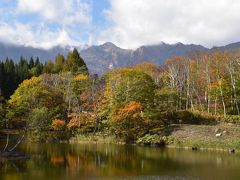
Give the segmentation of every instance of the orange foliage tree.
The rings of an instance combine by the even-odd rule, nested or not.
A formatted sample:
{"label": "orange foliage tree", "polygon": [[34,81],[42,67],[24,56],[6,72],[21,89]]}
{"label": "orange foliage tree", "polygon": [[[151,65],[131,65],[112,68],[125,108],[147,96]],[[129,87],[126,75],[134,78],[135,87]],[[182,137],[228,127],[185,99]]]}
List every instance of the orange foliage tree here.
{"label": "orange foliage tree", "polygon": [[126,140],[133,140],[135,139],[144,133],[145,133],[147,123],[144,119],[143,112],[143,107],[140,103],[132,101],[123,106],[122,108],[116,110],[112,117],[110,121],[111,129],[116,134],[122,137]]}
{"label": "orange foliage tree", "polygon": [[52,126],[53,130],[60,131],[65,129],[66,124],[64,120],[58,119],[54,119],[52,122],[51,128]]}

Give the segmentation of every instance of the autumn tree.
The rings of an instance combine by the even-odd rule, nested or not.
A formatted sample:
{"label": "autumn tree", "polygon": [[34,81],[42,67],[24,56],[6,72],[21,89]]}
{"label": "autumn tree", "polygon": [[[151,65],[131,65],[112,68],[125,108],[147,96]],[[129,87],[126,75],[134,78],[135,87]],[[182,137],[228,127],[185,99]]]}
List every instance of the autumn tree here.
{"label": "autumn tree", "polygon": [[140,103],[132,101],[131,101],[127,103],[122,107],[118,109],[116,109],[112,116],[110,120],[110,127],[113,132],[117,135],[123,138],[127,141],[135,140],[138,137],[143,135],[147,129],[147,123],[144,119],[144,117],[143,113],[144,107]]}
{"label": "autumn tree", "polygon": [[103,91],[102,83],[97,76],[93,75],[89,76],[90,75],[82,74],[75,75],[69,74],[63,74],[61,75],[64,80],[65,101],[68,105],[68,116],[70,117],[70,121],[68,127],[72,130],[90,131],[91,128],[93,132],[96,132],[100,124],[100,120],[98,114],[100,105],[102,101]]}
{"label": "autumn tree", "polygon": [[[108,119],[108,123],[110,128],[118,135],[122,136],[127,140],[135,140],[135,138],[154,127],[156,128],[162,124],[162,119],[158,116],[159,111],[161,113],[162,109],[156,109],[155,102],[155,94],[157,87],[154,81],[151,76],[140,70],[129,68],[124,68],[115,70],[108,73],[105,77],[106,84],[105,87],[104,99],[102,103],[101,109],[102,109],[101,113],[102,117]],[[139,130],[142,128],[142,131]]]}
{"label": "autumn tree", "polygon": [[74,73],[74,74],[79,73],[77,74],[81,73],[88,74],[88,69],[84,61],[80,55],[79,54],[79,53],[75,47],[74,50],[68,54],[67,58],[64,65],[64,71],[68,71]]}
{"label": "autumn tree", "polygon": [[165,70],[161,76],[161,81],[164,82],[164,87],[169,88],[177,92],[176,100],[177,104],[176,110],[182,110],[184,109],[193,111],[194,110],[199,110],[203,112],[211,113],[215,115],[223,115],[225,119],[228,114],[239,114],[239,85],[238,87],[239,78],[238,74],[239,70],[239,58],[230,53],[224,52],[215,51],[210,53],[199,53],[193,54],[188,57],[173,57],[167,60],[164,66]]}
{"label": "autumn tree", "polygon": [[54,73],[58,73],[62,71],[64,66],[65,61],[65,57],[61,54],[58,54],[55,59],[55,62],[53,70]]}
{"label": "autumn tree", "polygon": [[142,62],[144,63],[136,64],[137,65],[133,66],[133,69],[139,70],[144,72],[150,76],[151,76],[151,77],[154,81],[156,85],[159,85],[160,81],[161,68],[155,64],[151,62]]}
{"label": "autumn tree", "polygon": [[52,73],[54,70],[54,65],[51,60],[49,60],[45,62],[43,69],[43,73]]}
{"label": "autumn tree", "polygon": [[106,80],[106,84],[105,97],[110,107],[117,107],[122,106],[122,105],[132,101],[141,103],[144,107],[149,108],[151,108],[153,104],[154,100],[154,92],[156,88],[156,86],[152,78],[147,74],[142,71],[136,70],[129,68],[124,68],[116,70],[110,72],[105,76]]}
{"label": "autumn tree", "polygon": [[[52,119],[54,119],[65,115],[66,111],[63,99],[63,95],[60,89],[56,88],[58,87],[52,85],[56,82],[51,82],[51,75],[44,75],[39,77],[34,77],[29,80],[25,80],[19,87],[11,97],[9,101],[9,108],[7,116],[11,123],[14,125],[18,124],[30,126],[32,123],[32,119],[38,111],[38,109],[46,108],[44,111],[47,111],[47,115]],[[37,122],[40,124],[42,122]]]}
{"label": "autumn tree", "polygon": [[98,131],[101,127],[100,128],[101,122],[100,111],[102,103],[102,99],[104,98],[104,82],[101,78],[100,80],[97,75],[91,75],[88,80],[89,85],[88,86],[83,92],[80,97],[81,103],[82,101],[81,107],[86,111],[91,114],[88,115],[94,117],[92,118],[94,127],[94,132]]}

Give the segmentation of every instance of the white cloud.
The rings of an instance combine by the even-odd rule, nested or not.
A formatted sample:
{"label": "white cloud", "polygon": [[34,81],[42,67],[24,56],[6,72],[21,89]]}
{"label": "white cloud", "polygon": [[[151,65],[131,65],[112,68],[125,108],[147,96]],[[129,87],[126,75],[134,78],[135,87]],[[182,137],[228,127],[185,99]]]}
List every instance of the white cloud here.
{"label": "white cloud", "polygon": [[[17,0],[17,6],[12,8],[17,12],[9,14],[9,9],[0,8],[0,42],[3,42],[13,44],[30,46],[48,49],[54,46],[61,45],[63,46],[68,45],[79,45],[84,42],[82,39],[84,35],[84,31],[89,29],[92,23],[91,8],[90,4],[83,0]],[[1,18],[1,17],[6,14],[10,17],[11,21],[8,21],[9,18]],[[27,19],[20,19],[24,17]],[[17,16],[20,15],[20,18]]]}
{"label": "white cloud", "polygon": [[46,20],[63,24],[63,25],[67,24],[78,23],[83,23],[87,24],[91,23],[91,19],[90,8],[89,4],[80,0],[18,0],[18,6],[17,8],[20,13],[36,13]]}
{"label": "white cloud", "polygon": [[10,25],[6,23],[0,23],[0,42],[3,42],[11,44],[30,46],[47,49],[58,45],[63,45],[61,46],[70,45],[78,45],[79,43],[75,41],[70,38],[68,33],[64,29],[60,30],[52,31],[44,27],[43,28],[39,27],[38,26],[39,30],[38,31],[34,31],[31,25],[26,24],[16,23],[12,25]]}
{"label": "white cloud", "polygon": [[187,43],[195,43],[205,45],[209,47],[215,45],[220,45],[232,42],[239,41],[240,28],[239,24],[240,20],[240,13],[239,15],[240,4],[240,0],[156,0],[152,1],[148,0],[108,0],[111,4],[111,8],[105,12],[112,25],[112,26],[104,31],[99,38],[99,42],[111,41],[125,48],[134,48],[144,44],[154,44],[159,43],[162,41],[170,43],[180,42]]}
{"label": "white cloud", "polygon": [[8,43],[11,43],[18,44],[22,42],[22,39],[26,40],[24,41],[28,41],[32,39],[33,39],[33,34],[31,30],[30,32],[30,27],[27,25],[20,24],[16,24],[12,26],[9,25],[9,24],[2,22],[0,24],[0,41]]}

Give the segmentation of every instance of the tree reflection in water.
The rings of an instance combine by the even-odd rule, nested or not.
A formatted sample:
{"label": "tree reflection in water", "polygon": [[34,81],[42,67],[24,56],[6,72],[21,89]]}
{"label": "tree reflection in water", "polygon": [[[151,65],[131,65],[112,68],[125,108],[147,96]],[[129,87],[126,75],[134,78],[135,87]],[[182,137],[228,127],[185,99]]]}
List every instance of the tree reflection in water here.
{"label": "tree reflection in water", "polygon": [[[25,179],[32,179],[37,177],[39,179],[65,179],[94,178],[112,179],[118,177],[137,177],[141,176],[146,177],[154,176],[159,177],[163,177],[167,176],[174,177],[200,177],[206,179],[215,174],[217,179],[221,179],[226,176],[231,177],[240,177],[240,172],[237,170],[240,164],[240,160],[233,155],[209,152],[195,152],[183,150],[173,149],[150,148],[133,146],[119,145],[87,144],[26,144],[21,146],[21,150],[31,155],[30,159],[26,161],[13,162],[19,167],[17,168],[9,162],[8,164],[1,165],[0,172],[0,179],[5,179],[6,175],[17,177],[22,177]],[[221,164],[216,160],[221,158]]]}

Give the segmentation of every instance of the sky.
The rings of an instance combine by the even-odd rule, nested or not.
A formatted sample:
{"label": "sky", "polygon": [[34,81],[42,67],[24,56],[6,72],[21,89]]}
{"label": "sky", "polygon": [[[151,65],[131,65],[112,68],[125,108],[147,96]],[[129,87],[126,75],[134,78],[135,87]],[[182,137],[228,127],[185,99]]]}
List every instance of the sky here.
{"label": "sky", "polygon": [[240,41],[240,0],[0,0],[0,42],[21,45],[30,46],[47,49],[59,45],[63,46],[70,45],[70,46],[95,45],[101,44],[105,42],[112,42],[123,48],[136,48],[142,45],[147,45],[158,44],[162,42],[169,43],[174,43],[181,42],[187,44],[200,44],[207,47],[218,46]]}

